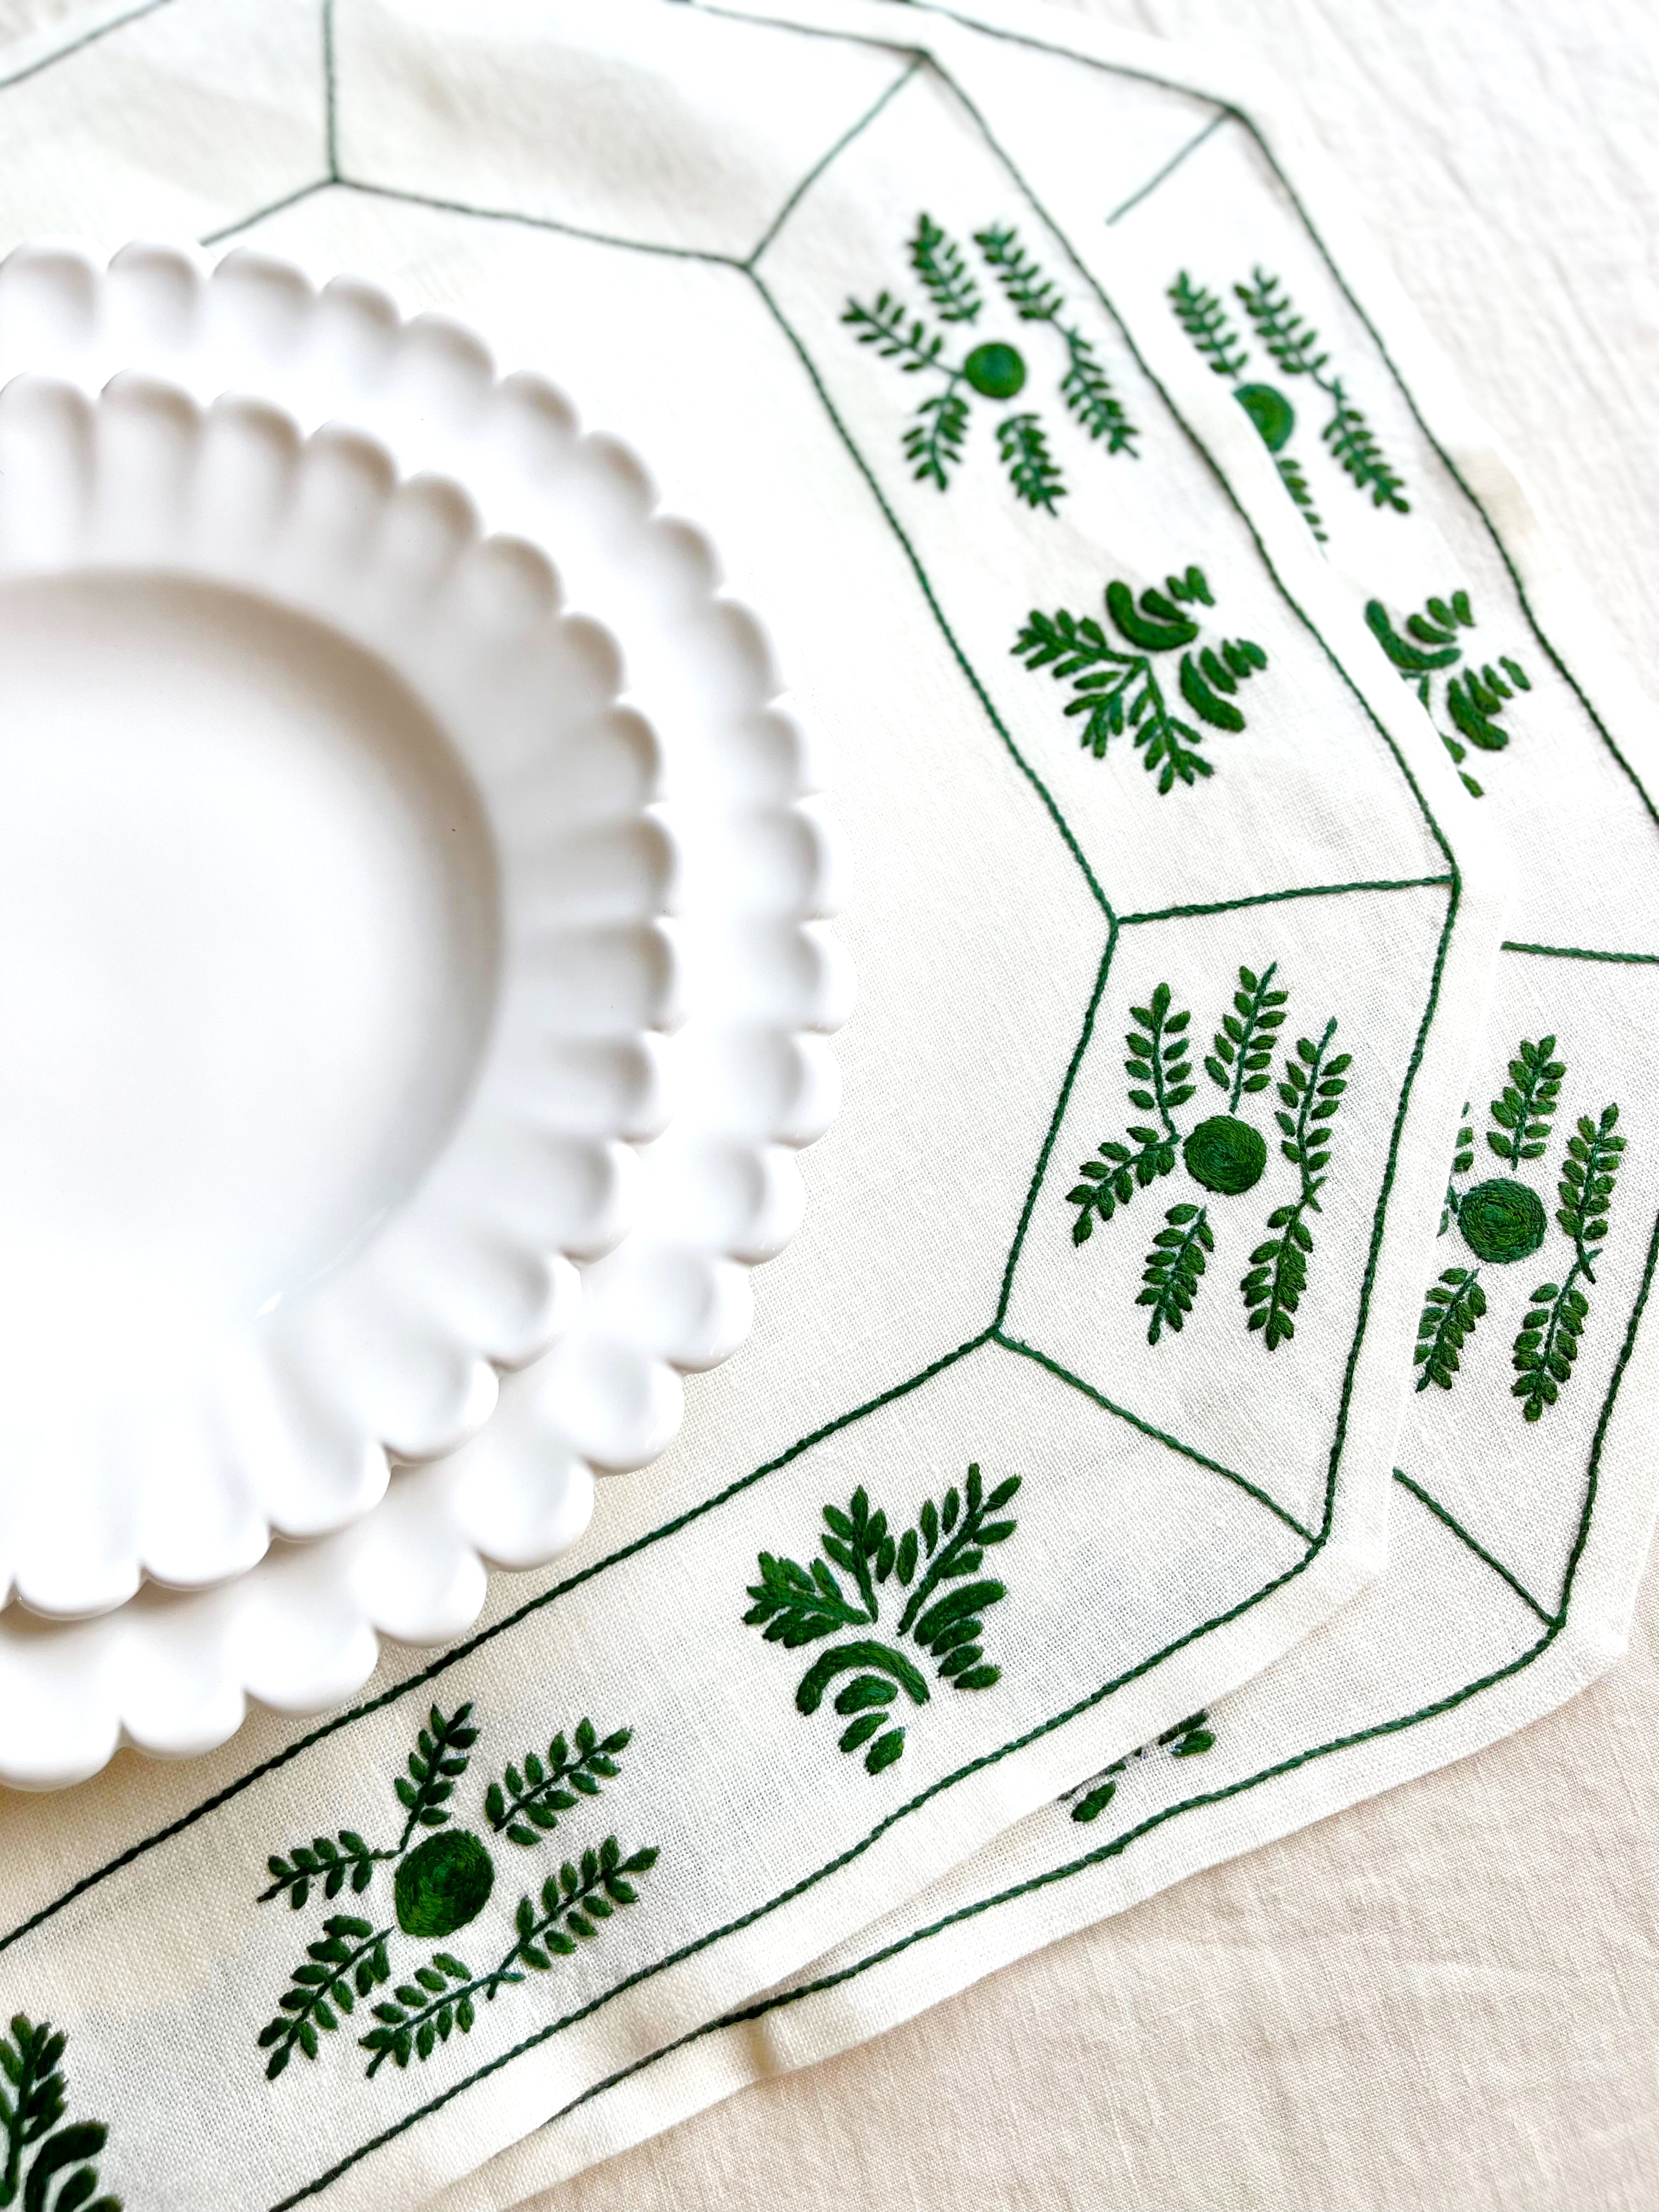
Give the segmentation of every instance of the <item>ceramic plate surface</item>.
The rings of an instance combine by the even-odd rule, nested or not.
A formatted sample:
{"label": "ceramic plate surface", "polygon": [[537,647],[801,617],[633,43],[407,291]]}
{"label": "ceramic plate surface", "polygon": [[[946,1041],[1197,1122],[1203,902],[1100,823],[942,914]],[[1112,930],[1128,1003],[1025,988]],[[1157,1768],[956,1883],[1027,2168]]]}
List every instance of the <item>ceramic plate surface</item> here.
{"label": "ceramic plate surface", "polygon": [[575,1315],[545,1358],[502,1379],[496,1413],[466,1447],[444,1458],[398,1469],[381,1503],[352,1527],[304,1547],[282,1546],[240,1579],[189,1595],[151,1587],[103,1620],[52,1626],[15,1608],[0,1617],[0,1777],[46,1787],[92,1772],[123,1739],[175,1756],[210,1747],[234,1731],[250,1694],[287,1711],[316,1711],[349,1697],[374,1668],[380,1636],[443,1643],[464,1632],[483,1604],[486,1563],[544,1564],[581,1534],[592,1510],[592,1470],[641,1466],[671,1443],[681,1417],[683,1372],[717,1364],[738,1346],[750,1322],[747,1268],[782,1248],[804,1202],[793,1154],[828,1126],[839,1091],[826,1039],[851,1003],[847,963],[821,919],[832,910],[831,842],[813,802],[801,737],[781,708],[765,643],[750,617],[719,594],[714,554],[693,527],[659,513],[645,472],[615,441],[579,431],[568,403],[538,377],[497,378],[479,341],[439,317],[403,321],[376,288],[342,279],[319,293],[284,263],[240,252],[208,277],[188,253],[133,247],[103,272],[71,252],[25,249],[0,267],[0,379],[28,364],[95,395],[113,374],[138,369],[186,389],[205,408],[232,392],[290,413],[306,434],[332,421],[383,447],[405,477],[434,471],[463,486],[487,528],[546,549],[571,611],[599,620],[620,640],[628,673],[623,704],[643,710],[662,745],[665,803],[680,852],[673,932],[688,1019],[665,1048],[674,1114],[641,1157],[636,1229],[609,1257],[582,1267]]}
{"label": "ceramic plate surface", "polygon": [[549,561],[526,543],[483,538],[471,502],[441,478],[401,483],[385,446],[356,433],[300,431],[273,406],[228,399],[205,410],[179,388],[126,373],[93,401],[67,381],[24,374],[0,392],[0,1585],[40,1611],[84,1613],[124,1602],[142,1577],[192,1585],[244,1571],[270,1539],[333,1531],[379,1502],[392,1455],[419,1459],[454,1449],[494,1409],[496,1369],[543,1352],[575,1305],[572,1257],[602,1252],[623,1233],[635,1133],[653,1086],[647,1033],[672,1018],[674,960],[661,921],[671,873],[667,833],[649,811],[657,744],[636,713],[617,706],[621,659],[606,632],[560,611]]}

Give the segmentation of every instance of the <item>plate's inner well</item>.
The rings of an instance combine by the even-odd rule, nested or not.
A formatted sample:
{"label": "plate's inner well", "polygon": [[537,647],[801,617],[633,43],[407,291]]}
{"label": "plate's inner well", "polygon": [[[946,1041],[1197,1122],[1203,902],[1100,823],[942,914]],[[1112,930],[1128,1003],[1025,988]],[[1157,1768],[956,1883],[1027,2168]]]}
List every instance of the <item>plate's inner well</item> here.
{"label": "plate's inner well", "polygon": [[454,1123],[482,1055],[499,970],[499,899],[494,845],[471,778],[430,713],[386,664],[331,629],[263,598],[177,575],[85,570],[0,584],[0,1389],[9,1400],[70,1390],[89,1337],[141,1370],[161,1354],[245,1325],[336,1263],[409,1191]]}

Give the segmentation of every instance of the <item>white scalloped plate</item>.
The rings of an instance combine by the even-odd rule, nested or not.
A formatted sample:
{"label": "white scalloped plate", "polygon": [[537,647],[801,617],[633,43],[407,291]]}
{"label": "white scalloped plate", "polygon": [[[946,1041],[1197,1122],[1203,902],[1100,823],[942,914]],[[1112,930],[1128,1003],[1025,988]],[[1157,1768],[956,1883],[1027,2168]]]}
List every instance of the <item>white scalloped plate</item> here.
{"label": "white scalloped plate", "polygon": [[149,1587],[100,1620],[50,1626],[15,1608],[0,1615],[0,1779],[52,1787],[95,1771],[123,1739],[157,1754],[186,1755],[219,1744],[240,1725],[248,1696],[293,1712],[317,1711],[349,1697],[375,1665],[379,1636],[440,1644],[463,1633],[483,1605],[487,1561],[523,1568],[547,1562],[583,1533],[592,1506],[592,1470],[640,1467],[666,1448],[679,1425],[684,1372],[716,1364],[739,1346],[750,1322],[747,1268],[779,1251],[799,1221],[803,1195],[793,1155],[828,1126],[839,1093],[826,1039],[851,1004],[848,964],[821,920],[832,910],[830,840],[809,790],[800,735],[779,708],[768,653],[752,618],[718,593],[714,554],[694,528],[660,514],[643,470],[611,440],[578,433],[568,403],[538,377],[496,378],[478,340],[444,318],[402,320],[376,288],[343,279],[317,293],[287,264],[239,252],[207,278],[188,252],[130,247],[104,273],[73,252],[27,248],[0,265],[0,379],[27,362],[95,392],[118,369],[137,368],[185,386],[204,404],[232,390],[289,410],[307,433],[335,418],[384,443],[404,473],[434,469],[465,486],[489,529],[516,534],[555,558],[569,607],[600,620],[622,641],[628,700],[646,713],[663,746],[665,795],[681,859],[674,927],[688,1019],[665,1048],[678,1110],[642,1157],[636,1229],[610,1257],[582,1268],[579,1311],[546,1358],[502,1380],[497,1412],[468,1445],[447,1457],[396,1471],[386,1498],[355,1526],[304,1547],[282,1547],[237,1580],[191,1594]]}
{"label": "white scalloped plate", "polygon": [[525,542],[482,538],[471,503],[441,478],[400,483],[386,449],[359,434],[300,431],[274,406],[226,400],[204,411],[179,389],[126,372],[93,402],[66,381],[20,375],[0,395],[0,1348],[7,1479],[0,1486],[0,1589],[53,1614],[114,1607],[149,1577],[192,1586],[245,1571],[271,1539],[331,1533],[372,1509],[386,1490],[389,1456],[426,1459],[464,1442],[495,1406],[496,1363],[519,1364],[545,1349],[574,1305],[573,1257],[605,1251],[623,1234],[650,1031],[671,1018],[674,965],[662,922],[672,861],[665,830],[646,810],[654,738],[617,702],[621,659],[606,632],[559,611],[549,562]]}

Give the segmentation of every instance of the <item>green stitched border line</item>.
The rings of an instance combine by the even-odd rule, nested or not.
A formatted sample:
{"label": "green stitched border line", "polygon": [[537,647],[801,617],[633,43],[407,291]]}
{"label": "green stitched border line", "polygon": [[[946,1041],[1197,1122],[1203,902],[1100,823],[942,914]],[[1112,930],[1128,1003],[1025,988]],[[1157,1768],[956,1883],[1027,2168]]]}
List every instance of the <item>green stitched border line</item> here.
{"label": "green stitched border line", "polygon": [[[1104,218],[1109,228],[1157,189],[1227,120],[1225,112],[1218,112],[1155,173]],[[1203,95],[1194,94],[1194,98],[1202,100]]]}
{"label": "green stitched border line", "polygon": [[1516,1660],[1410,1713],[1316,1746],[1212,1792],[1196,1794],[1158,1812],[1084,1855],[939,1917],[842,1969],[788,1991],[757,2000],[684,2034],[583,2092],[541,2124],[550,2127],[577,2108],[680,2050],[732,2026],[745,2024],[840,1985],[964,1922],[1070,1879],[1127,1850],[1133,1844],[1178,1816],[1227,1801],[1318,1759],[1435,1719],[1527,1669],[1551,1647],[1566,1623],[1572,1583],[1590,1530],[1606,1433],[1659,1261],[1659,1218],[1656,1218],[1639,1289],[1595,1431],[1578,1528],[1567,1566],[1561,1607],[1556,1615],[1548,1615],[1451,1516],[1398,1469],[1395,1476],[1522,1596],[1546,1624],[1544,1633]]}
{"label": "green stitched border line", "polygon": [[172,0],[142,0],[140,3],[121,15],[76,36],[68,43],[0,79],[0,92],[26,82],[135,22],[172,4]]}
{"label": "green stitched border line", "polygon": [[1659,965],[1659,954],[1628,952],[1557,946],[1505,940],[1501,950],[1513,953],[1548,957],[1631,964]]}
{"label": "green stitched border line", "polygon": [[1312,885],[1216,902],[1183,904],[1120,915],[1120,926],[1127,927],[1172,919],[1198,917],[1293,900],[1351,894],[1450,886],[1455,879],[1449,872],[1412,878],[1367,880],[1336,884]]}
{"label": "green stitched border line", "polygon": [[1560,1620],[1549,1612],[1501,1561],[1487,1550],[1438,1500],[1397,1467],[1394,1471],[1394,1479],[1462,1541],[1468,1548],[1502,1579],[1522,1601],[1547,1626],[1559,1627]]}
{"label": "green stitched border line", "polygon": [[1025,1358],[1147,1437],[1240,1487],[1276,1516],[1305,1542],[1316,1546],[1325,1540],[1292,1516],[1265,1490],[1245,1477],[1134,1414],[1041,1350],[1007,1334],[997,1324],[991,1333],[992,1340],[1007,1351]]}

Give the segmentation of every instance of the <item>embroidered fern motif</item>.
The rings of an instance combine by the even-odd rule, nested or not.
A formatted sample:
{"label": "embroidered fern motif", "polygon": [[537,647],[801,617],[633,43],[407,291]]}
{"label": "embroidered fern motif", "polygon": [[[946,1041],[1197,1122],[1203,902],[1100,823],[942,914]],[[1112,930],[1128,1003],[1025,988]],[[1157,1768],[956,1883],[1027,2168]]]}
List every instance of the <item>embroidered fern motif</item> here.
{"label": "embroidered fern motif", "polygon": [[1167,297],[1186,335],[1215,374],[1228,378],[1235,386],[1234,394],[1272,454],[1282,483],[1318,543],[1326,543],[1327,534],[1300,463],[1286,448],[1295,427],[1295,410],[1278,386],[1260,381],[1242,382],[1250,356],[1220,299],[1211,290],[1195,284],[1183,270],[1168,288]]}
{"label": "embroidered fern motif", "polygon": [[1551,1035],[1535,1042],[1522,1039],[1508,1067],[1509,1081],[1498,1099],[1491,1102],[1491,1114],[1497,1128],[1488,1133],[1487,1142],[1493,1153],[1514,1165],[1544,1154],[1565,1071],[1565,1063],[1553,1058],[1556,1039]]}
{"label": "embroidered fern motif", "polygon": [[1214,1238],[1208,1224],[1207,1208],[1182,1201],[1167,1211],[1165,1229],[1157,1236],[1142,1277],[1146,1285],[1137,1302],[1152,1309],[1147,1341],[1156,1345],[1164,1327],[1179,1333],[1186,1313],[1190,1312],[1206,1264],[1206,1255],[1214,1253]]}
{"label": "embroidered fern motif", "polygon": [[1033,413],[1024,413],[1003,419],[997,428],[999,451],[1017,496],[1029,505],[1053,513],[1065,489],[1062,477],[1050,455],[1039,416]]}
{"label": "embroidered fern motif", "polygon": [[[890,289],[881,289],[872,305],[850,296],[842,314],[860,344],[933,386],[902,434],[902,447],[915,480],[946,492],[965,456],[974,398],[1000,406],[1013,400],[1027,386],[1029,364],[1020,349],[999,338],[986,339],[959,357],[947,349],[945,331],[934,330]],[[1049,325],[1065,347],[1065,367],[1057,387],[1064,407],[1091,440],[1133,455],[1136,432],[1086,331],[1066,315],[1064,297],[1024,249],[1012,228],[993,227],[974,234],[975,243],[1020,323]],[[948,328],[965,331],[978,322],[986,302],[980,281],[957,241],[924,210],[907,244],[908,260],[933,315]],[[1067,488],[1042,419],[1028,404],[1024,412],[1002,417],[997,424],[997,450],[1016,497],[1034,509],[1054,515]]]}
{"label": "embroidered fern motif", "polygon": [[1340,375],[1328,373],[1331,356],[1321,345],[1317,331],[1297,313],[1279,280],[1256,265],[1250,282],[1232,287],[1266,351],[1287,377],[1307,376],[1329,399],[1333,411],[1321,434],[1334,457],[1359,489],[1370,491],[1374,507],[1409,513],[1403,480],[1388,460],[1363,411],[1350,399]]}
{"label": "embroidered fern motif", "polygon": [[[1455,1188],[1457,1177],[1466,1175],[1472,1170],[1474,1158],[1474,1140],[1473,1126],[1466,1121],[1459,1129],[1450,1176],[1448,1182],[1437,1235],[1443,1237],[1457,1214],[1462,1200]],[[1469,1110],[1469,1103],[1465,1100],[1462,1111],[1466,1116]]]}
{"label": "embroidered fern motif", "polygon": [[1318,1195],[1327,1179],[1333,1120],[1339,1109],[1352,1056],[1328,1053],[1338,1024],[1331,1018],[1316,1045],[1306,1037],[1298,1040],[1294,1055],[1287,1054],[1278,1094],[1283,1103],[1274,1115],[1282,1133],[1281,1153],[1298,1170],[1301,1188],[1297,1200],[1270,1212],[1266,1226],[1277,1232],[1250,1252],[1249,1269],[1241,1285],[1250,1330],[1259,1330],[1269,1352],[1295,1336],[1294,1320],[1307,1279],[1307,1260],[1315,1245],[1306,1214],[1321,1211]]}
{"label": "embroidered fern motif", "polygon": [[[479,1918],[495,1890],[495,1865],[480,1837],[452,1823],[452,1796],[478,1735],[468,1702],[447,1718],[434,1705],[395,1790],[409,1817],[398,1846],[374,1850],[353,1831],[341,1830],[337,1845],[325,1838],[268,1862],[275,1880],[264,1898],[286,1893],[298,1910],[317,1881],[331,1899],[349,1876],[355,1892],[367,1887],[380,1861],[396,1860],[394,1918],[382,1925],[353,1914],[331,1913],[292,1973],[276,2014],[257,2037],[269,2081],[282,2076],[295,2053],[311,2062],[361,2004],[392,1982],[392,1946],[399,1936],[440,1942]],[[371,2079],[389,2057],[398,2069],[425,2059],[453,2033],[471,2033],[480,1997],[485,2002],[574,1951],[636,1893],[627,1877],[648,1870],[659,1854],[647,1847],[624,1859],[614,1836],[548,1879],[539,1913],[526,1896],[520,1900],[514,1940],[498,1964],[477,1977],[451,1950],[439,1949],[370,2009],[376,2026],[360,2039]],[[534,1847],[621,1773],[619,1757],[633,1739],[626,1727],[602,1738],[586,1717],[574,1729],[574,1749],[562,1733],[553,1737],[545,1760],[532,1751],[485,1790],[483,1808],[489,1829],[520,1848]]]}
{"label": "embroidered fern motif", "polygon": [[616,1911],[638,1902],[633,1880],[654,1867],[659,1855],[655,1848],[642,1848],[624,1858],[616,1836],[582,1853],[580,1864],[568,1862],[543,1883],[538,1902],[521,1895],[514,1918],[514,1941],[495,1966],[477,1976],[454,1954],[441,1951],[373,2011],[378,2025],[360,2040],[371,2057],[365,2073],[371,2079],[388,2057],[401,2069],[413,2058],[423,2063],[452,2033],[469,2033],[475,2023],[477,1999],[493,2002],[501,1990],[523,1984],[526,1972],[549,1972],[556,1960],[574,1955],[580,1944],[593,1941]]}
{"label": "embroidered fern motif", "polygon": [[[914,1527],[896,1536],[883,1510],[872,1511],[864,1486],[856,1489],[846,1510],[825,1504],[820,1551],[810,1567],[762,1552],[744,1622],[787,1650],[881,1623],[881,1589],[891,1580],[907,1595],[890,1641],[857,1636],[821,1654],[804,1674],[796,1692],[796,1708],[807,1717],[816,1712],[837,1678],[851,1675],[834,1698],[835,1712],[849,1723],[837,1741],[843,1754],[865,1750],[864,1766],[873,1777],[903,1756],[907,1726],[894,1723],[893,1709],[902,1695],[918,1709],[931,1700],[928,1681],[915,1659],[896,1646],[904,1640],[935,1664],[937,1678],[957,1691],[988,1690],[1000,1679],[1000,1668],[985,1661],[983,1615],[1008,1595],[1000,1580],[975,1579],[988,1551],[1013,1537],[1016,1521],[994,1518],[1018,1492],[1022,1479],[1010,1476],[986,1495],[977,1462],[969,1468],[963,1492],[950,1486],[940,1505],[925,1501]],[[855,1595],[849,1596],[834,1570],[850,1578]]]}
{"label": "embroidered fern motif", "polygon": [[580,1797],[599,1796],[604,1781],[616,1779],[621,1771],[617,1761],[631,1740],[631,1729],[620,1729],[600,1741],[592,1721],[585,1717],[575,1727],[574,1755],[562,1733],[554,1736],[549,1747],[546,1765],[534,1751],[525,1753],[521,1766],[507,1764],[502,1783],[491,1782],[485,1794],[485,1815],[492,1829],[520,1847],[532,1847],[557,1827],[560,1815],[575,1809]]}
{"label": "embroidered fern motif", "polygon": [[1439,702],[1459,734],[1455,736],[1436,721],[1437,732],[1459,769],[1460,779],[1474,797],[1484,796],[1481,785],[1462,768],[1470,745],[1490,753],[1506,748],[1510,736],[1497,719],[1516,692],[1532,689],[1523,668],[1509,654],[1478,668],[1470,663],[1454,674],[1465,650],[1458,631],[1475,628],[1475,619],[1468,592],[1455,591],[1447,599],[1431,597],[1421,612],[1405,617],[1403,637],[1381,599],[1367,602],[1365,617],[1374,635],[1403,679],[1414,685],[1422,705],[1435,720],[1433,688],[1437,680],[1443,684]]}
{"label": "embroidered fern motif", "polygon": [[972,323],[977,319],[982,304],[978,284],[955,241],[923,211],[908,246],[912,265],[940,319],[947,323]]}
{"label": "embroidered fern motif", "polygon": [[1614,1104],[1604,1108],[1598,1121],[1582,1116],[1569,1143],[1559,1190],[1558,1224],[1574,1243],[1575,1258],[1562,1284],[1544,1283],[1536,1289],[1515,1342],[1513,1364],[1518,1376],[1512,1394],[1523,1401],[1524,1419],[1535,1423],[1547,1405],[1553,1405],[1570,1377],[1589,1304],[1578,1284],[1595,1285],[1594,1264],[1600,1258],[1608,1231],[1611,1201],[1626,1141],[1615,1130],[1620,1109]]}
{"label": "embroidered fern motif", "polygon": [[1485,1291],[1480,1287],[1478,1266],[1474,1271],[1455,1267],[1443,1271],[1437,1283],[1427,1291],[1413,1361],[1422,1370],[1415,1386],[1419,1393],[1432,1382],[1449,1391],[1460,1364],[1459,1356],[1467,1340],[1487,1310]]}
{"label": "embroidered fern motif", "polygon": [[369,1887],[376,1864],[402,1860],[417,1829],[440,1827],[452,1818],[447,1805],[456,1781],[466,1771],[470,1751],[478,1731],[470,1725],[470,1702],[447,1719],[434,1705],[408,1759],[408,1776],[394,1778],[394,1792],[407,1817],[396,1844],[374,1849],[355,1830],[341,1828],[333,1839],[318,1835],[309,1846],[292,1846],[289,1856],[274,1855],[266,1862],[273,1881],[258,1897],[262,1903],[285,1893],[293,1910],[303,1908],[314,1882],[329,1899],[337,1897],[349,1879],[354,1893],[361,1893]]}
{"label": "embroidered fern motif", "polygon": [[1115,1796],[1119,1778],[1133,1762],[1142,1761],[1160,1749],[1172,1758],[1182,1759],[1203,1754],[1213,1747],[1216,1738],[1206,1711],[1200,1711],[1163,1732],[1153,1743],[1145,1745],[1106,1767],[1078,1793],[1066,1793],[1078,1798],[1071,1811],[1072,1820],[1086,1824],[1095,1820]]}
{"label": "embroidered fern motif", "polygon": [[1154,658],[1179,652],[1178,686],[1183,703],[1206,725],[1235,733],[1245,729],[1245,715],[1234,702],[1241,684],[1267,665],[1264,649],[1246,638],[1200,645],[1200,623],[1186,609],[1215,604],[1204,573],[1194,566],[1167,578],[1165,591],[1149,586],[1136,599],[1127,583],[1116,579],[1104,587],[1106,612],[1121,644],[1095,619],[1058,609],[1052,616],[1033,608],[1011,649],[1031,673],[1048,668],[1053,679],[1071,684],[1073,696],[1062,712],[1083,719],[1079,743],[1097,759],[1104,759],[1110,740],[1128,732],[1163,795],[1178,781],[1189,787],[1213,773],[1209,761],[1197,750],[1204,738],[1194,724],[1172,711]]}
{"label": "embroidered fern motif", "polygon": [[1271,988],[1278,968],[1275,961],[1259,979],[1248,967],[1239,970],[1240,989],[1234,995],[1232,1013],[1224,1016],[1222,1027],[1214,1036],[1212,1054],[1203,1061],[1211,1079],[1229,1094],[1229,1110],[1237,1113],[1243,1094],[1258,1092],[1269,1087],[1271,1060],[1277,1042],[1277,1031],[1285,1018],[1289,993]]}
{"label": "embroidered fern motif", "polygon": [[121,2212],[121,2200],[108,2195],[94,2197],[100,2175],[94,2161],[106,2147],[108,2130],[102,2122],[64,2122],[69,2085],[61,2063],[69,2038],[46,2020],[35,2024],[20,2012],[9,2022],[9,2034],[0,2034],[0,2068],[7,2086],[0,2088],[0,2130],[5,2150],[3,2170],[0,2170],[0,2207],[13,2205],[22,2189],[24,2212]]}

